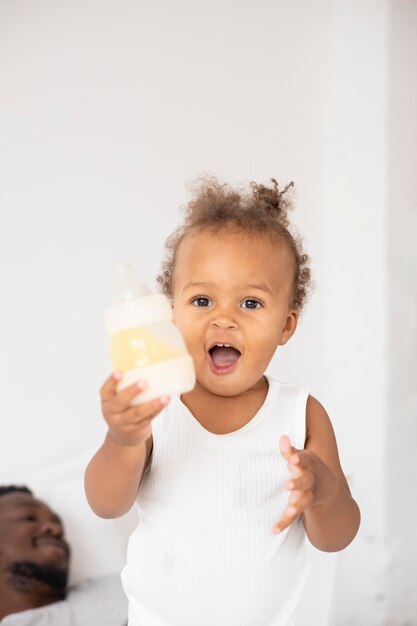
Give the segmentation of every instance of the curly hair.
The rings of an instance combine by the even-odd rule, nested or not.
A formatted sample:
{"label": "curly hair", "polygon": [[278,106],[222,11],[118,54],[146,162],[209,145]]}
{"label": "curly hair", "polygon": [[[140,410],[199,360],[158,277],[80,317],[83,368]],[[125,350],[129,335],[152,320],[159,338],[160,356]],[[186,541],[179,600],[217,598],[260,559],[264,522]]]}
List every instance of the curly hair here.
{"label": "curly hair", "polygon": [[165,257],[156,280],[164,294],[171,298],[173,293],[173,276],[177,252],[183,239],[192,232],[210,229],[216,232],[223,228],[234,228],[240,232],[268,235],[274,242],[278,241],[286,246],[293,260],[293,273],[292,307],[301,310],[307,300],[311,286],[311,273],[309,267],[309,257],[303,251],[301,238],[290,225],[287,212],[294,207],[291,192],[294,184],[290,183],[281,190],[276,180],[271,178],[272,186],[268,187],[251,181],[249,190],[234,189],[226,183],[221,183],[215,178],[206,176],[199,179],[193,187],[194,193],[191,200],[184,209],[185,217],[184,221],[167,239],[165,245]]}

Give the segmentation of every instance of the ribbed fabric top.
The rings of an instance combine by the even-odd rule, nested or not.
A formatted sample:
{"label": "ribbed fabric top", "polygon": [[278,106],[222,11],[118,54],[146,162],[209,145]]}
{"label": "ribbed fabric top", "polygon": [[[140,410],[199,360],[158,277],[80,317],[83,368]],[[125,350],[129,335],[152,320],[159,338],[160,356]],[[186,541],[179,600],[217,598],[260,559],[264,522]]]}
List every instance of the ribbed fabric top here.
{"label": "ribbed fabric top", "polygon": [[278,535],[273,534],[271,526],[280,519],[289,497],[282,484],[290,475],[287,464],[279,452],[279,437],[286,433],[295,447],[304,449],[307,389],[277,382],[268,377],[269,387],[265,402],[255,416],[242,429],[223,435],[214,434],[203,428],[177,396],[153,422],[153,449],[151,465],[143,480],[138,498],[139,524],[129,540],[127,564],[122,573],[122,581],[129,600],[129,626],[289,626],[294,624],[296,608],[305,584],[309,569],[304,530],[300,519]]}

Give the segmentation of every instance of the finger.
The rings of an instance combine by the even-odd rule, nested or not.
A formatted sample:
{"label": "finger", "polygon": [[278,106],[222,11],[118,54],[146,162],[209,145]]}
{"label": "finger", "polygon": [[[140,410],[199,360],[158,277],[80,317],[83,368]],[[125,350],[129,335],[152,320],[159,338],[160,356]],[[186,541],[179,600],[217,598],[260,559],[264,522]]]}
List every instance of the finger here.
{"label": "finger", "polygon": [[100,395],[102,400],[106,401],[110,399],[116,395],[117,391],[117,386],[122,378],[123,377],[123,373],[116,369],[106,380],[100,389]]}
{"label": "finger", "polygon": [[274,534],[278,534],[290,526],[299,516],[299,511],[297,507],[291,505],[286,508],[283,515],[277,524],[275,524],[272,530]]}
{"label": "finger", "polygon": [[126,416],[126,420],[133,424],[138,424],[147,419],[151,419],[155,417],[170,401],[170,396],[165,395],[150,401],[133,407],[127,411],[124,415]]}
{"label": "finger", "polygon": [[313,500],[313,494],[311,490],[304,491],[292,491],[288,501],[287,508],[291,507],[296,509],[296,517],[302,514],[311,504]]}
{"label": "finger", "polygon": [[139,381],[131,385],[130,385],[115,395],[111,400],[111,409],[114,413],[125,411],[130,405],[133,399],[139,394],[143,392],[146,388],[146,383],[143,381]]}
{"label": "finger", "polygon": [[305,472],[298,477],[294,477],[294,476],[290,479],[284,482],[284,488],[289,491],[304,491],[311,490],[314,485],[314,478],[311,472]]}
{"label": "finger", "polygon": [[313,500],[313,494],[311,490],[305,491],[292,491],[289,498],[287,506],[280,520],[273,528],[273,532],[276,533],[280,532],[286,528],[292,523],[300,517],[303,513],[311,504]]}
{"label": "finger", "polygon": [[291,445],[290,438],[286,435],[284,435],[280,437],[279,444],[280,451],[283,457],[288,461],[290,460],[292,456],[298,452],[300,451]]}
{"label": "finger", "polygon": [[306,472],[311,470],[311,456],[309,451],[303,450],[299,450],[292,448],[294,452],[289,457],[287,466],[290,471],[299,475]]}

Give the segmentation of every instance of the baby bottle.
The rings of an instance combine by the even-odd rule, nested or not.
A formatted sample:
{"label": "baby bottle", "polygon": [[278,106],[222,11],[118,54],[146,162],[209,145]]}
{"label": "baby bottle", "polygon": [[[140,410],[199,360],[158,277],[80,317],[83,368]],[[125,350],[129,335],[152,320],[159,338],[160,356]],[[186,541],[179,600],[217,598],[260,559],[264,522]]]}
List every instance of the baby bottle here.
{"label": "baby bottle", "polygon": [[146,381],[147,388],[133,400],[132,404],[139,404],[163,395],[175,394],[190,391],[195,386],[195,374],[193,361],[187,350],[179,330],[172,320],[172,308],[167,296],[160,294],[153,294],[147,285],[140,282],[128,264],[120,264],[119,269],[119,284],[115,294],[115,304],[105,311],[105,325],[110,337],[110,355],[113,368],[124,372],[124,376],[118,386],[118,391],[140,380]]}

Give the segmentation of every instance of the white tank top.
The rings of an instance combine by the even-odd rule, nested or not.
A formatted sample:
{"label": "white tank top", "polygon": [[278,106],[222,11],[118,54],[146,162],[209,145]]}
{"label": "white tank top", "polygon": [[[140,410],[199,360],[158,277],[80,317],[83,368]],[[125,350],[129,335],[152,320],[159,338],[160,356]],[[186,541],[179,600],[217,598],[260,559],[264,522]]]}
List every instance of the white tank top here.
{"label": "white tank top", "polygon": [[177,396],[173,397],[168,407],[154,419],[152,463],[143,480],[138,497],[139,524],[129,540],[127,562],[122,572],[123,585],[129,600],[129,626],[289,626],[295,623],[295,612],[308,575],[309,565],[304,528],[300,518],[279,535],[273,534],[272,527],[280,518],[286,506],[289,494],[282,485],[291,475],[279,450],[279,437],[286,433],[295,447],[304,449],[307,389],[277,382],[268,377],[269,387],[265,402],[255,416],[242,429],[219,436],[203,428]]}

